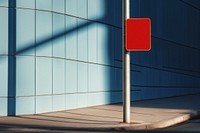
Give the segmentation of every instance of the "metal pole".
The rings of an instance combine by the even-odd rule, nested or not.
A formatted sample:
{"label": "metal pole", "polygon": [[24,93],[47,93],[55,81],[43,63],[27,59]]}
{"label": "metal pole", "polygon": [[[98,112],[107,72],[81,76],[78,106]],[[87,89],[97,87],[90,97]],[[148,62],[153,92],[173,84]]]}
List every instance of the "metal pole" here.
{"label": "metal pole", "polygon": [[125,42],[126,34],[126,19],[130,18],[130,0],[122,0],[122,39],[123,43],[122,41],[123,64],[123,122],[126,123],[130,123],[130,103],[131,105],[130,100],[130,52],[126,50],[125,45],[126,47],[126,40]]}

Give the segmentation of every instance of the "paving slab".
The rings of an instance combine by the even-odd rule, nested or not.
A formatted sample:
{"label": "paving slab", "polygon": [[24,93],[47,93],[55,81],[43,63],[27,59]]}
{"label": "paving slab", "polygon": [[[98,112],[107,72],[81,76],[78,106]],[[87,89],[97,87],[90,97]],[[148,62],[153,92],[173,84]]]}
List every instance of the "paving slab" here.
{"label": "paving slab", "polygon": [[40,114],[34,115],[24,115],[12,117],[0,117],[0,129],[4,127],[8,130],[15,130],[23,129],[24,131],[29,130],[39,130],[43,131],[50,130],[71,130],[92,131],[129,130],[148,130],[168,127],[188,120],[194,117],[199,116],[200,106],[200,94],[195,94],[193,95],[182,96],[176,97],[166,98],[160,99],[132,102],[131,113],[131,118],[132,122],[130,124],[122,123],[122,104],[116,104],[96,106],[78,109],[47,113]]}

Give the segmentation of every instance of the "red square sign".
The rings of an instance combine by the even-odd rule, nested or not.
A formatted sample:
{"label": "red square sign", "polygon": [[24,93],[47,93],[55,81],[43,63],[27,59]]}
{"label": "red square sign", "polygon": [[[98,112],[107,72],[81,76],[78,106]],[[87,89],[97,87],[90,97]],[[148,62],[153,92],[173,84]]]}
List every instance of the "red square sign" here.
{"label": "red square sign", "polygon": [[151,48],[151,20],[148,18],[131,18],[126,20],[126,50],[129,51],[149,51]]}

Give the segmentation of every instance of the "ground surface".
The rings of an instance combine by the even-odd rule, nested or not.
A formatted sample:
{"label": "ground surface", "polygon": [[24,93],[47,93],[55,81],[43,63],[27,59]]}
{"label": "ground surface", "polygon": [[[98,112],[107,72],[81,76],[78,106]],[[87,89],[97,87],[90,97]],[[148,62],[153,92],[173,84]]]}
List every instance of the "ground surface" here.
{"label": "ground surface", "polygon": [[179,125],[165,129],[161,129],[152,131],[140,131],[142,130],[146,130],[148,124],[148,128],[154,129],[162,127],[167,127],[178,123],[187,120],[200,110],[200,94],[193,95],[183,96],[178,97],[159,99],[134,102],[133,101],[131,111],[131,120],[136,123],[130,125],[124,124],[119,124],[122,120],[122,105],[120,104],[105,105],[85,108],[72,110],[49,113],[40,114],[36,115],[25,115],[13,117],[0,117],[0,132],[57,132],[70,132],[74,133],[79,132],[96,132],[103,129],[103,131],[108,132],[118,132],[113,130],[113,129],[122,131],[118,131],[122,133],[124,129],[129,130],[139,130],[138,133],[155,132],[163,132],[167,133],[180,132],[184,133],[188,132],[195,133],[200,133],[200,119],[195,119],[190,121],[185,124]]}

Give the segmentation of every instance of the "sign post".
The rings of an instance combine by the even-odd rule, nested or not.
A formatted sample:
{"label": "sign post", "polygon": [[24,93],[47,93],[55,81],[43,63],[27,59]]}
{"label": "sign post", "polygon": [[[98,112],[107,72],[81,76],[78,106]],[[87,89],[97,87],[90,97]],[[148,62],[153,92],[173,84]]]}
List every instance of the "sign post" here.
{"label": "sign post", "polygon": [[130,52],[126,50],[126,21],[129,17],[130,19],[130,0],[122,0],[122,42],[123,64],[123,122],[126,123],[130,123],[130,91]]}
{"label": "sign post", "polygon": [[130,51],[149,51],[151,48],[151,20],[148,18],[130,18],[130,0],[122,0],[122,44],[123,64],[123,122],[126,123],[130,123],[131,121],[131,109],[130,111],[131,104],[131,100],[130,98],[131,93],[130,85],[131,87],[130,80]]}

